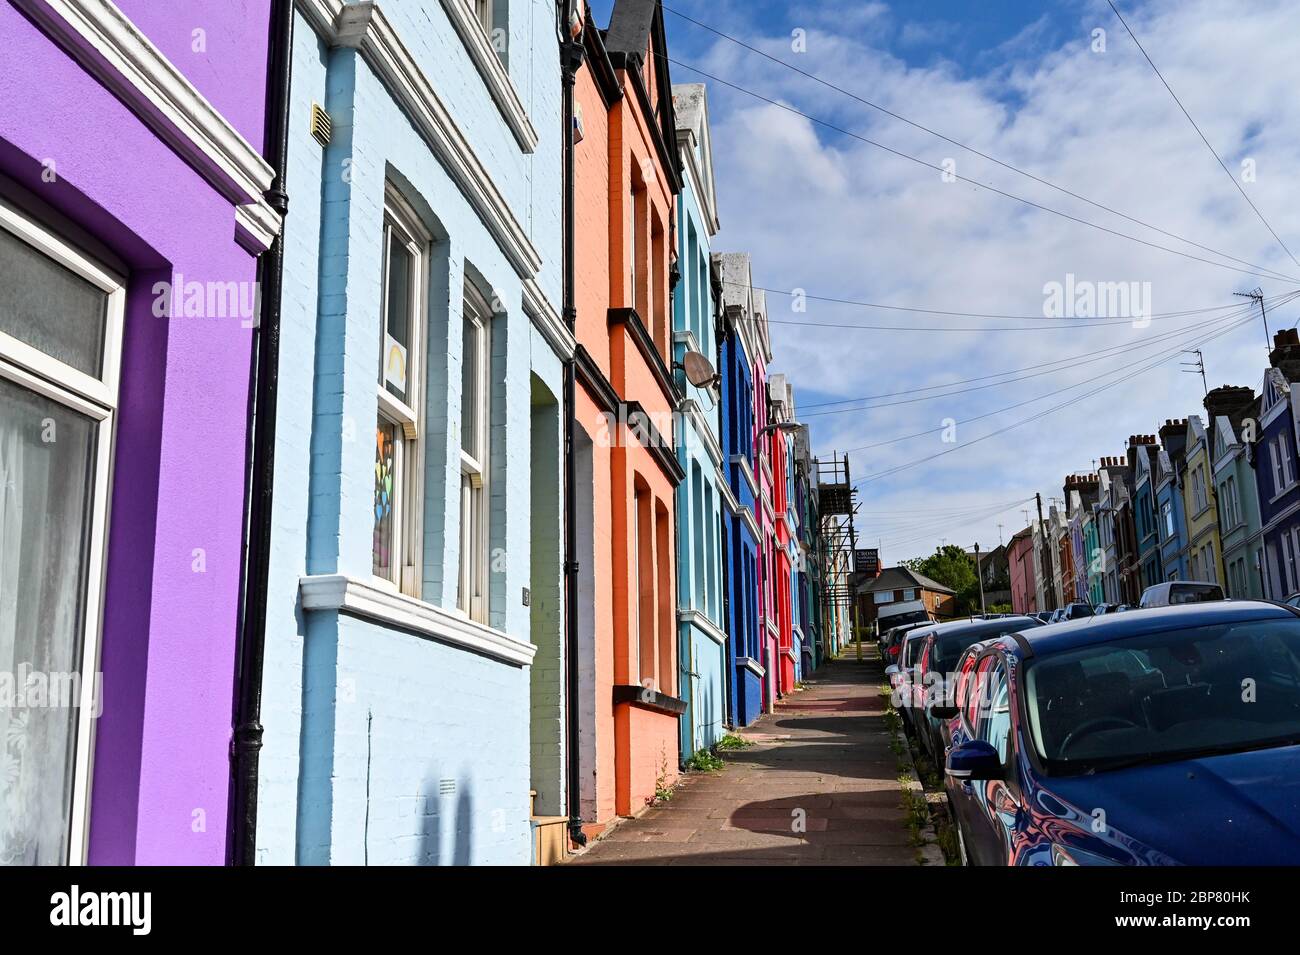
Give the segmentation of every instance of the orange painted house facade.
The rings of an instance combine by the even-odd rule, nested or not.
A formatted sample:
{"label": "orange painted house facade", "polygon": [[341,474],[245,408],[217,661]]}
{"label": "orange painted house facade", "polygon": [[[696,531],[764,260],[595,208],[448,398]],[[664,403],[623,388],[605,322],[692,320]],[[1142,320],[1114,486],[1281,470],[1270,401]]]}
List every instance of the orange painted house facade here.
{"label": "orange painted house facade", "polygon": [[653,0],[618,0],[603,36],[587,13],[583,37],[585,56],[576,78],[575,152],[576,374],[575,474],[577,486],[593,492],[579,495],[577,520],[578,606],[580,811],[585,832],[596,834],[617,818],[634,813],[679,774],[678,718],[684,708],[678,692],[675,491],[683,476],[674,452],[672,418],[679,399],[670,373],[674,198],[680,187],[671,90],[665,58],[662,12]]}

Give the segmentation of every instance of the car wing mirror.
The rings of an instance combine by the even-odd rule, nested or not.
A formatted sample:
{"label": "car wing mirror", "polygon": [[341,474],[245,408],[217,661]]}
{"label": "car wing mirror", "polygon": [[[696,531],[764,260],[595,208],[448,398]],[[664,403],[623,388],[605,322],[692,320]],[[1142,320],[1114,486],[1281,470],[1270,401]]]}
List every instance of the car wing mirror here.
{"label": "car wing mirror", "polygon": [[950,750],[947,757],[946,772],[951,778],[968,781],[1002,778],[1003,768],[997,752],[991,744],[982,740],[970,740]]}

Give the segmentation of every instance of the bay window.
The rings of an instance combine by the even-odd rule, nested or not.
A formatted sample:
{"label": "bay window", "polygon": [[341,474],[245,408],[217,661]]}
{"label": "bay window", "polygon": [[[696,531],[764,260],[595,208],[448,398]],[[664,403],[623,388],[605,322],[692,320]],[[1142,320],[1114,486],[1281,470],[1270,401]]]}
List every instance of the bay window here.
{"label": "bay window", "polygon": [[380,355],[377,385],[378,409],[375,455],[374,522],[372,565],[373,575],[412,596],[419,596],[420,578],[419,546],[422,496],[419,474],[421,468],[423,343],[428,240],[415,217],[391,188],[387,196],[383,232]]}
{"label": "bay window", "polygon": [[0,864],[56,864],[84,862],[101,622],[104,561],[125,282],[16,209],[0,201],[0,456],[0,722]]}

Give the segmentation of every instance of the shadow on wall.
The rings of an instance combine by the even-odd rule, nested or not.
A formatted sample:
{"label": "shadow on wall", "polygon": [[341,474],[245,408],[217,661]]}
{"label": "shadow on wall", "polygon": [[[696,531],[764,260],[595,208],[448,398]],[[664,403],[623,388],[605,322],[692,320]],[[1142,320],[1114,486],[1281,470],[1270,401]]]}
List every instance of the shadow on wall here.
{"label": "shadow on wall", "polygon": [[429,780],[421,794],[422,818],[418,864],[432,866],[444,865],[467,866],[473,864],[473,803],[472,786],[466,778]]}

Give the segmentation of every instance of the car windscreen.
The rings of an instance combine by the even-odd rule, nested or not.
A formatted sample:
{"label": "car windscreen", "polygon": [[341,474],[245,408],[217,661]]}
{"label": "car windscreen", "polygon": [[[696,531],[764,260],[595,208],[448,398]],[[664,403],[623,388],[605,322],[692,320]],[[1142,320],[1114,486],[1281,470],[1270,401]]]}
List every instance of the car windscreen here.
{"label": "car windscreen", "polygon": [[1186,758],[1300,742],[1300,620],[1266,619],[1143,634],[1032,659],[1026,669],[1024,706],[1033,746],[1051,773],[1081,773],[1152,761]]}
{"label": "car windscreen", "polygon": [[992,621],[985,625],[974,626],[950,633],[938,635],[936,639],[936,650],[932,652],[932,670],[941,673],[947,673],[955,670],[962,653],[973,644],[998,636],[1003,633],[1017,632],[1039,626],[1038,622],[1031,618],[1011,619]]}
{"label": "car windscreen", "polygon": [[913,610],[885,617],[881,622],[888,628],[895,628],[911,624],[918,624],[931,622],[927,612],[923,610]]}

